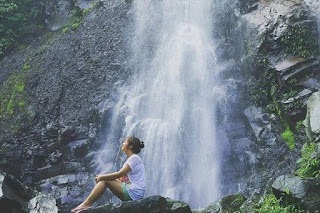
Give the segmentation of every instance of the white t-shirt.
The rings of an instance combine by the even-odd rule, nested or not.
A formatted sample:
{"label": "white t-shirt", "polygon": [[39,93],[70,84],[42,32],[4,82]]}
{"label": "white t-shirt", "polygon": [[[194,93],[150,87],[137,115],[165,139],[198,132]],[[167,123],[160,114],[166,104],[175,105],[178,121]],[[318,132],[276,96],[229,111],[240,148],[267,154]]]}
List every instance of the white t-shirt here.
{"label": "white t-shirt", "polygon": [[128,164],[132,171],[127,174],[128,178],[131,183],[127,185],[128,192],[130,197],[134,200],[136,200],[144,197],[146,185],[145,182],[145,174],[144,165],[139,155],[135,154],[133,154],[128,158],[124,164]]}

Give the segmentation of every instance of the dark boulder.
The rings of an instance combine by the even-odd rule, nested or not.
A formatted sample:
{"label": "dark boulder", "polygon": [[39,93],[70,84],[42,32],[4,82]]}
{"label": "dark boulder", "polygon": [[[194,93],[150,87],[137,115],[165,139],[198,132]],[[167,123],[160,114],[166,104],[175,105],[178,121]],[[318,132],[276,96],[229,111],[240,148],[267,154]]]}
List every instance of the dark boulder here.
{"label": "dark boulder", "polygon": [[191,213],[190,207],[186,203],[178,201],[173,200],[159,196],[151,196],[153,197],[148,197],[140,200],[123,202],[121,203],[111,203],[84,211],[82,213],[106,213],[110,212],[115,213],[172,213]]}
{"label": "dark boulder", "polygon": [[241,194],[235,194],[233,195],[229,195],[225,197],[224,196],[221,200],[214,203],[210,205],[206,208],[196,212],[199,213],[223,213],[234,212],[239,211],[239,209],[246,200],[246,197]]}
{"label": "dark boulder", "polygon": [[259,144],[271,146],[276,144],[277,140],[277,136],[274,131],[273,126],[274,120],[276,119],[274,115],[266,113],[263,113],[262,108],[259,108],[252,106],[248,108],[244,111],[244,112],[255,135]]}
{"label": "dark boulder", "polygon": [[307,178],[303,179],[299,177],[291,175],[282,175],[277,178],[272,185],[272,189],[274,194],[277,198],[282,198],[282,200],[289,203],[298,204],[299,208],[307,210],[311,212],[315,212],[315,211],[320,209],[320,178]]}
{"label": "dark boulder", "polygon": [[26,212],[35,213],[40,212],[53,213],[57,213],[58,211],[55,200],[52,196],[39,193],[21,184],[17,179],[12,176],[2,172],[0,172],[0,206],[1,212]]}

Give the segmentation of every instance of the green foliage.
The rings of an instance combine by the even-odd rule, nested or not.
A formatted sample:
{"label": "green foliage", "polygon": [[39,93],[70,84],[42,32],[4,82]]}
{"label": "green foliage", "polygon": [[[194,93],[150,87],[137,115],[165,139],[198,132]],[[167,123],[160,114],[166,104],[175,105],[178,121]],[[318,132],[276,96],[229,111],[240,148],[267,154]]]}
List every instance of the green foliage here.
{"label": "green foliage", "polygon": [[65,34],[69,31],[70,27],[73,30],[77,29],[80,25],[83,19],[92,9],[87,9],[81,10],[79,7],[75,6],[74,5],[74,9],[70,11],[72,15],[73,20],[71,24],[70,25],[63,28],[62,33]]}
{"label": "green foliage", "polygon": [[20,42],[28,35],[37,33],[44,28],[45,12],[45,1],[23,0],[0,0],[0,53],[0,57],[7,51],[15,47]]}
{"label": "green foliage", "polygon": [[296,122],[296,124],[295,129],[298,130],[304,127],[303,120]]}
{"label": "green foliage", "polygon": [[81,23],[75,23],[71,25],[72,30],[73,29],[76,29],[80,24]]}
{"label": "green foliage", "polygon": [[19,111],[23,113],[26,113],[25,102],[25,97],[24,93],[25,89],[25,78],[24,74],[17,74],[12,76],[5,82],[4,82],[0,90],[1,101],[0,102],[0,118],[2,118],[8,115],[12,115],[17,111]]}
{"label": "green foliage", "polygon": [[23,70],[27,70],[31,69],[31,65],[27,63],[25,63],[22,68]]}
{"label": "green foliage", "polygon": [[285,36],[284,36],[280,39],[280,43],[284,46],[286,54],[287,53],[292,54],[298,56],[309,57],[318,53],[317,42],[317,38],[316,40],[317,35],[312,31],[312,26],[306,24],[304,25],[294,25],[291,27],[289,29]]}
{"label": "green foliage", "polygon": [[66,34],[68,32],[69,28],[68,26],[66,27],[64,27],[62,31],[63,34]]}
{"label": "green foliage", "polygon": [[283,94],[283,98],[286,99],[296,96],[299,92],[299,91],[293,89],[288,92]]}
{"label": "green foliage", "polygon": [[[276,71],[270,68],[268,60],[265,58],[258,60],[254,66],[254,70],[258,70],[260,71],[253,74],[255,75],[250,75],[249,78],[249,84],[250,100],[255,106],[259,106],[266,107],[266,105],[271,103],[274,95],[275,95],[278,85],[277,87],[276,78]],[[271,110],[275,110],[275,106],[269,106],[270,111]]]}
{"label": "green foliage", "polygon": [[263,197],[260,203],[260,204],[255,207],[255,212],[260,213],[292,213],[296,212],[295,208],[294,207],[290,205],[285,207],[281,206],[281,202],[273,195],[269,194]]}
{"label": "green foliage", "polygon": [[87,8],[83,10],[83,16],[86,16],[90,11],[91,10]]}
{"label": "green foliage", "polygon": [[287,127],[286,131],[281,134],[281,138],[285,140],[286,143],[291,150],[295,148],[295,144],[294,133],[288,128]]}
{"label": "green foliage", "polygon": [[297,171],[297,175],[303,178],[312,177],[316,177],[320,178],[320,158],[318,157],[311,158],[312,153],[316,150],[317,144],[313,142],[311,143],[305,143],[302,148],[302,157],[296,162],[298,163],[300,167]]}

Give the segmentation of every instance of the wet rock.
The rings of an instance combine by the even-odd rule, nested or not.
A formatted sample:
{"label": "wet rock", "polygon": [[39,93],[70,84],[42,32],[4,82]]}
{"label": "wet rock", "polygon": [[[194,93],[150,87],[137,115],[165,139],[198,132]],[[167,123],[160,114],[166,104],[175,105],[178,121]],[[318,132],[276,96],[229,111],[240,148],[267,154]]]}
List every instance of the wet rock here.
{"label": "wet rock", "polygon": [[272,185],[272,189],[274,194],[277,198],[281,198],[285,202],[294,203],[298,203],[301,209],[304,209],[313,212],[320,209],[320,178],[307,178],[303,179],[299,177],[291,175],[282,175],[276,179]]}
{"label": "wet rock", "polygon": [[303,90],[296,95],[296,96],[281,100],[280,102],[284,108],[287,115],[291,117],[293,121],[294,120],[301,120],[301,118],[304,118],[306,113],[306,107],[308,98],[312,95],[313,91],[309,89],[303,89]]}
{"label": "wet rock", "polygon": [[16,178],[0,171],[0,205],[1,211],[6,212],[21,212],[40,213],[44,212],[51,213],[58,213],[58,208],[57,208],[55,199],[50,195],[46,195],[35,191],[22,185]]}
{"label": "wet rock", "polygon": [[45,213],[43,212],[50,213],[56,213],[58,212],[58,208],[56,205],[56,201],[52,196],[40,193],[38,193],[37,196],[36,196],[29,201],[28,204],[29,213]]}
{"label": "wet rock", "polygon": [[43,131],[46,136],[47,134],[48,138],[56,138],[58,135],[58,124],[54,122],[51,122],[46,125],[46,129]]}
{"label": "wet rock", "polygon": [[48,158],[49,161],[51,165],[55,165],[56,164],[61,163],[62,159],[62,154],[60,150],[55,150],[55,152],[51,153]]}
{"label": "wet rock", "polygon": [[89,141],[86,139],[82,139],[84,140],[80,140],[69,142],[64,151],[64,153],[68,155],[68,154],[71,155],[71,159],[79,158],[83,158],[87,153],[88,151],[88,147]]}
{"label": "wet rock", "polygon": [[116,7],[118,5],[127,1],[129,2],[131,0],[99,0],[103,3],[104,7],[109,8]]}
{"label": "wet rock", "polygon": [[[115,99],[111,97],[115,90],[117,82],[125,83],[131,76],[131,65],[129,59],[131,44],[130,35],[134,32],[129,4],[123,1],[109,1],[114,3],[113,8],[96,7],[87,16],[83,17],[81,25],[71,33],[62,34],[58,32],[44,35],[27,48],[20,50],[0,61],[1,83],[5,82],[9,77],[14,75],[13,70],[20,71],[26,61],[33,67],[25,73],[25,99],[27,111],[32,111],[32,116],[17,114],[0,119],[0,166],[4,171],[9,172],[24,181],[32,183],[65,173],[80,171],[92,162],[84,162],[84,158],[87,153],[87,149],[96,149],[99,145],[98,137],[102,128],[100,124],[101,114],[98,109],[99,104],[106,102],[111,106]],[[70,10],[74,1],[62,0],[49,1],[47,6],[48,22],[52,29],[57,29],[68,23],[70,16]],[[10,126],[21,126],[12,117],[26,118],[22,122],[28,124],[28,130],[13,132]],[[90,143],[73,147],[67,146],[70,142],[82,140],[90,138]],[[63,18],[67,16],[67,22],[55,23],[54,16]],[[83,4],[90,1],[83,0],[78,3]],[[103,115],[105,120],[111,119],[107,115]],[[70,150],[70,155],[66,155],[66,150]],[[76,163],[65,163],[76,161]]]}
{"label": "wet rock", "polygon": [[37,177],[35,180],[35,182],[40,181],[38,180],[46,179],[50,177],[54,177],[59,175],[62,174],[72,173],[81,172],[83,169],[81,163],[75,162],[63,162],[63,163],[56,165],[49,166],[37,169]]}
{"label": "wet rock", "polygon": [[226,130],[228,135],[228,138],[232,139],[237,138],[243,138],[247,137],[247,133],[245,123],[243,122],[237,121],[239,122],[228,122],[226,126]]}
{"label": "wet rock", "polygon": [[291,58],[285,59],[286,60],[280,62],[275,65],[275,69],[280,72],[282,73],[286,73],[290,68],[293,68],[298,65],[302,63],[305,63],[307,59],[302,57],[293,57],[295,58]]}
{"label": "wet rock", "polygon": [[301,83],[300,83],[296,85],[300,85],[310,89],[315,89],[319,90],[320,88],[320,80],[317,78],[308,78],[308,79]]}
{"label": "wet rock", "polygon": [[250,213],[256,213],[256,211],[255,206],[257,205],[257,201],[253,198],[250,198],[248,199],[242,204],[240,208],[242,210],[239,212]]}
{"label": "wet rock", "polygon": [[62,128],[61,133],[61,142],[62,144],[66,144],[71,141],[75,139],[76,137],[76,129],[74,127],[70,126],[66,126]]}
{"label": "wet rock", "polygon": [[119,212],[142,213],[171,213],[169,212],[176,213],[191,213],[190,207],[185,203],[179,201],[175,201],[168,198],[166,198],[159,196],[153,196],[151,197],[145,198],[140,200],[132,201],[128,201],[114,204],[112,203],[101,206],[87,210],[83,211],[83,213],[95,213],[112,212],[116,213]]}
{"label": "wet rock", "polygon": [[240,10],[241,14],[243,14],[251,12],[256,9],[258,8],[258,0],[241,0],[239,1],[240,5]]}
{"label": "wet rock", "polygon": [[46,23],[49,29],[54,31],[60,29],[65,26],[69,25],[72,21],[72,15],[70,11],[72,10],[72,6],[71,1],[65,0],[52,0],[54,1],[49,1],[46,8],[46,13],[48,17],[46,20]]}
{"label": "wet rock", "polygon": [[320,160],[320,143],[318,143],[313,153],[312,153],[310,157],[313,159],[317,159],[318,157]]}
{"label": "wet rock", "polygon": [[303,61],[294,65],[295,66],[293,66],[281,71],[283,72],[280,73],[282,81],[287,81],[293,78],[300,78],[301,76],[305,76],[314,72],[320,67],[320,60],[310,59],[309,60]]}
{"label": "wet rock", "polygon": [[5,173],[0,172],[0,204],[2,208],[12,211],[16,210],[19,211],[26,209],[26,205],[27,201],[31,199],[34,195],[33,191],[28,189],[12,176],[8,175]]}
{"label": "wet rock", "polygon": [[272,128],[272,122],[274,121],[275,117],[272,115],[265,113],[262,112],[262,108],[258,108],[253,106],[252,107],[245,109],[245,111],[244,112],[255,135],[257,139],[262,145],[266,145],[270,146],[275,144],[277,140],[276,134],[275,134],[273,129]]}
{"label": "wet rock", "polygon": [[312,91],[308,89],[305,89],[303,90],[297,94],[297,95],[286,100],[282,100],[281,103],[284,104],[292,103],[292,102],[300,100],[304,100],[311,96],[312,92],[313,93]]}
{"label": "wet rock", "polygon": [[224,196],[221,200],[214,203],[210,205],[206,208],[202,210],[198,211],[198,213],[215,213],[234,212],[239,211],[240,208],[242,204],[246,201],[246,197],[245,197],[241,194],[237,194],[233,195],[229,195],[225,197]]}
{"label": "wet rock", "polygon": [[76,6],[77,6],[81,9],[85,9],[92,8],[95,4],[96,3],[99,1],[102,1],[100,0],[74,0]]}
{"label": "wet rock", "polygon": [[308,137],[312,138],[318,134],[320,134],[320,110],[319,112],[320,104],[320,92],[316,92],[311,95],[307,102],[307,113],[306,117],[304,121],[304,125],[306,128],[306,132],[308,136]]}

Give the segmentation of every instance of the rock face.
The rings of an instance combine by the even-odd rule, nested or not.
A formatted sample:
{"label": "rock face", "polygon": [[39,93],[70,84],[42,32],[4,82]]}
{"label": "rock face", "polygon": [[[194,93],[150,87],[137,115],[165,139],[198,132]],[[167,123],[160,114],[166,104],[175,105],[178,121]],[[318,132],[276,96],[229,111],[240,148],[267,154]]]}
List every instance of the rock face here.
{"label": "rock face", "polygon": [[[7,56],[0,63],[0,144],[0,168],[4,171],[17,177],[27,185],[41,185],[44,191],[53,193],[59,204],[65,204],[74,200],[81,199],[85,192],[91,190],[91,184],[84,182],[96,167],[92,161],[93,157],[92,152],[100,147],[99,133],[104,134],[105,126],[109,120],[108,113],[116,98],[117,84],[125,84],[131,75],[129,56],[130,41],[132,30],[132,18],[130,18],[130,4],[123,2],[107,9],[102,5],[86,15],[78,27],[63,34],[58,31],[44,36],[25,49]],[[61,183],[61,174],[70,177],[67,183]],[[50,187],[46,185],[49,178],[57,179],[60,181],[51,183]]]}
{"label": "rock face", "polygon": [[300,208],[313,212],[320,209],[320,178],[310,178],[302,179],[298,177],[290,175],[284,175],[277,178],[272,185],[273,192],[278,198],[282,197],[283,200],[288,201],[292,203],[298,203]]}
{"label": "rock face", "polygon": [[5,174],[7,173],[0,172],[0,205],[1,211],[6,212],[23,212],[38,213],[42,212],[51,213],[58,213],[58,208],[56,205],[56,200],[52,196],[36,192],[24,186],[16,179],[12,176]]}
{"label": "rock face", "polygon": [[150,197],[135,201],[128,201],[116,204],[111,203],[101,206],[87,210],[83,211],[83,213],[106,213],[110,212],[115,213],[172,213],[191,213],[190,207],[185,203],[179,201],[175,201],[170,199],[159,196]]}
{"label": "rock face", "polygon": [[262,108],[258,108],[253,106],[251,107],[246,109],[244,112],[248,119],[250,125],[259,143],[270,146],[275,145],[277,140],[277,135],[273,131],[276,129],[272,127],[273,122],[275,125],[275,119],[276,119],[274,115],[269,115],[268,113],[264,113],[262,112]]}
{"label": "rock face", "polygon": [[[226,73],[226,78],[233,79],[234,87],[229,93],[238,95],[236,103],[231,103],[228,116],[228,122],[226,126],[229,145],[229,154],[224,155],[222,170],[227,185],[236,185],[245,192],[245,196],[251,196],[254,192],[261,193],[265,192],[265,186],[270,184],[280,174],[286,174],[297,169],[296,161],[299,157],[302,145],[306,139],[305,133],[301,127],[295,126],[305,118],[307,111],[307,100],[315,92],[319,90],[320,76],[319,72],[320,66],[319,60],[317,20],[304,1],[251,1],[238,1],[240,2],[229,1],[227,6],[217,2],[217,6],[220,10],[215,25],[220,29],[216,36],[223,39],[219,47],[222,51],[220,55],[220,60],[224,60],[240,68],[230,69],[230,73]],[[290,150],[280,136],[289,127],[295,134],[295,149]],[[229,62],[232,58],[236,62]],[[234,193],[236,189],[228,193]],[[223,16],[228,17],[227,21]]]}
{"label": "rock face", "polygon": [[307,134],[308,132],[311,139],[313,135],[319,135],[320,133],[320,93],[318,92],[316,92],[312,94],[312,96],[308,99],[307,104],[307,114],[304,123],[304,125],[305,123]]}
{"label": "rock face", "polygon": [[47,19],[46,20],[46,24],[49,29],[53,31],[57,30],[68,25],[72,22],[72,16],[71,12],[72,8],[72,1],[64,0],[56,0],[52,1],[48,1],[46,8]]}
{"label": "rock face", "polygon": [[245,198],[242,194],[236,194],[234,195],[229,195],[225,197],[224,196],[221,200],[214,203],[210,205],[206,208],[202,210],[194,211],[196,213],[222,213],[235,212],[239,210],[239,209],[246,200],[246,196]]}

